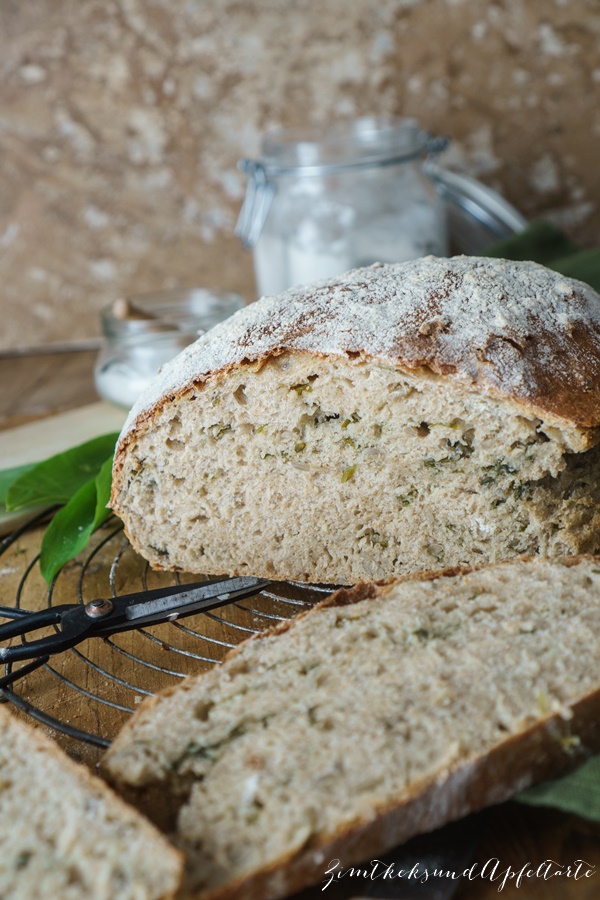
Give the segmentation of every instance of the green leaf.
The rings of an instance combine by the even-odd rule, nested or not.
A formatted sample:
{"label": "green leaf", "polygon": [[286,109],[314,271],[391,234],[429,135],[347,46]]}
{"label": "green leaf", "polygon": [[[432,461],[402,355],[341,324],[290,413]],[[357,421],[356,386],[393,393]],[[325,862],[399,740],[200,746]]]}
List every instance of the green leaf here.
{"label": "green leaf", "polygon": [[109,458],[105,460],[95,480],[97,496],[96,498],[95,523],[94,528],[99,527],[112,514],[112,510],[106,507],[110,500],[112,484],[112,478],[113,454]]}
{"label": "green leaf", "polygon": [[543,220],[531,222],[523,231],[500,240],[485,248],[481,255],[487,257],[498,257],[513,260],[531,260],[552,268],[555,260],[566,257],[573,253],[577,253],[580,248],[566,237],[558,227],[551,223]]}
{"label": "green leaf", "polygon": [[108,455],[113,453],[118,434],[110,433],[93,439],[41,462],[22,474],[7,488],[6,505],[10,511],[33,505],[41,506],[46,505],[63,504],[70,500],[86,483],[95,478]]}
{"label": "green leaf", "polygon": [[543,782],[517,795],[516,800],[530,805],[552,807],[565,811],[570,812],[594,821],[600,821],[600,754],[591,758],[576,770],[559,779]]}
{"label": "green leaf", "polygon": [[1,470],[0,471],[0,504],[6,505],[6,500],[8,489],[20,476],[29,471],[37,464],[31,463]]}
{"label": "green leaf", "polygon": [[47,528],[42,541],[40,559],[40,570],[46,582],[50,585],[58,573],[66,563],[77,556],[86,546],[92,534],[112,513],[106,506],[110,497],[112,462],[112,454],[103,464],[97,476],[83,485],[54,517]]}
{"label": "green leaf", "polygon": [[482,255],[517,260],[532,260],[547,266],[566,276],[586,282],[598,291],[600,290],[600,252],[599,248],[582,249],[568,239],[555,225],[542,220],[530,223],[524,231],[501,240],[486,248]]}

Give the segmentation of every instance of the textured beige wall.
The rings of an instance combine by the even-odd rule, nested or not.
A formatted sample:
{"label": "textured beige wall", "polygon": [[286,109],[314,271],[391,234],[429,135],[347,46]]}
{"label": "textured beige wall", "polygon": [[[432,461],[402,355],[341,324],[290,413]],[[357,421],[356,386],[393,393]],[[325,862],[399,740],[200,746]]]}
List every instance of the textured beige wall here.
{"label": "textured beige wall", "polygon": [[451,135],[453,163],[500,190],[528,216],[548,215],[588,247],[600,240],[598,164],[600,157],[600,6],[596,0],[326,0],[143,0],[2,0],[0,11],[0,348],[97,334],[97,309],[119,294],[199,283],[236,288],[253,297],[252,261],[231,234],[243,192],[243,179],[234,167],[239,156],[257,154],[260,133],[272,126],[323,122],[337,116],[383,113],[415,115],[426,128]]}

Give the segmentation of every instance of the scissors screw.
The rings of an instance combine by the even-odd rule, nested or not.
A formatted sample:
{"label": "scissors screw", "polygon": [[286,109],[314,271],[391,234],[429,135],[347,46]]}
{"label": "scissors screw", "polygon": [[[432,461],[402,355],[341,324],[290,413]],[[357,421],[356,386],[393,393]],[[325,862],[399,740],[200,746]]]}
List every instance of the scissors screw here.
{"label": "scissors screw", "polygon": [[113,608],[113,604],[110,600],[102,599],[97,599],[89,602],[85,607],[85,611],[87,616],[94,619],[103,618],[112,612]]}

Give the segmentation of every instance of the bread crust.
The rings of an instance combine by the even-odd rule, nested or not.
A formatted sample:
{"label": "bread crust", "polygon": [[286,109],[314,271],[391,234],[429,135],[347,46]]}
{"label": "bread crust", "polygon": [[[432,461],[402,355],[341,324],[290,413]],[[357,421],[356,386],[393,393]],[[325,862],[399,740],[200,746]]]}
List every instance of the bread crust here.
{"label": "bread crust", "polygon": [[[568,721],[555,714],[511,737],[490,751],[465,760],[460,767],[433,780],[425,779],[381,806],[368,818],[358,819],[297,853],[283,855],[261,871],[211,890],[188,891],[185,896],[191,900],[275,900],[318,882],[324,877],[326,867],[331,860],[340,859],[344,867],[364,861],[371,855],[387,852],[414,836],[425,833],[466,815],[505,801],[536,782],[558,775],[581,762],[586,755],[600,751],[600,689],[570,706],[572,717]],[[240,643],[226,655],[225,661],[235,657],[246,643],[265,639],[288,631],[297,620],[326,608],[347,606],[386,595],[400,581],[426,581],[466,574],[490,567],[483,565],[474,567],[456,567],[399,577],[339,590],[309,610],[264,631]],[[180,690],[182,685],[177,685],[145,701],[123,729],[119,738],[135,726],[137,719],[159,703],[161,698]],[[600,557],[583,556],[556,558],[553,563],[567,567],[575,566],[587,560],[600,562]],[[567,752],[560,739],[576,734],[580,740],[577,750]],[[519,557],[522,562],[541,562],[539,557]]]}
{"label": "bread crust", "polygon": [[552,424],[577,428],[590,446],[600,422],[600,296],[588,285],[562,276],[534,263],[467,257],[445,259],[429,257],[400,264],[359,269],[305,288],[295,288],[275,297],[262,298],[220,324],[169,363],[133,407],[118,442],[113,473],[112,509],[118,510],[124,456],[129,445],[152,424],[153,419],[167,403],[192,396],[208,382],[218,381],[241,364],[259,370],[268,359],[289,352],[308,353],[318,357],[341,357],[357,364],[376,359],[406,371],[424,370],[460,381],[492,396],[514,402],[525,414],[542,417]]}

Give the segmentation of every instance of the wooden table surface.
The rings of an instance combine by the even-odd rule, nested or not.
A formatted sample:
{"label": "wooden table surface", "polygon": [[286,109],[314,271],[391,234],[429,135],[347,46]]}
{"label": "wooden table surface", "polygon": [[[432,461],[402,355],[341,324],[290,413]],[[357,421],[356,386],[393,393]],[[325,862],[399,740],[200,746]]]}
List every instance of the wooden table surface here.
{"label": "wooden table surface", "polygon": [[[508,803],[483,812],[477,819],[478,845],[473,860],[482,865],[489,859],[499,858],[502,870],[510,866],[518,872],[527,862],[537,866],[548,858],[564,865],[581,858],[598,869],[593,877],[577,881],[556,877],[549,881],[529,881],[518,889],[512,881],[500,894],[506,898],[543,898],[547,900],[597,900],[600,896],[600,825],[556,811],[532,808],[515,803]],[[92,402],[97,399],[94,388],[92,370],[95,351],[31,355],[24,357],[0,357],[0,431],[18,425]],[[456,895],[463,900],[490,900],[498,895],[498,882],[476,880],[462,883]],[[53,735],[71,754],[93,767],[100,753],[95,748]],[[84,728],[91,713],[85,698],[74,703],[71,691],[69,701],[69,719]],[[15,588],[15,579],[5,571],[14,568],[3,558],[0,582],[4,604],[12,602],[11,593]],[[22,539],[12,552],[26,560],[34,553],[39,536],[33,535]],[[61,708],[61,690],[52,684],[52,705]],[[30,582],[28,589],[32,593],[22,605],[34,604],[35,584]],[[369,893],[357,882],[354,886],[354,896]],[[123,655],[117,663],[127,675],[127,657]],[[151,668],[144,687],[152,691],[153,681]],[[98,648],[91,653],[106,653],[105,645],[98,641]],[[44,585],[39,581],[39,596],[45,596]],[[88,670],[84,677],[93,681],[93,670]],[[30,690],[40,691],[39,679]],[[69,584],[66,577],[63,588],[68,594]],[[397,896],[413,896],[400,891]],[[127,639],[134,642],[137,636],[131,635]],[[313,896],[328,896],[318,891]],[[68,668],[61,673],[69,677]]]}

